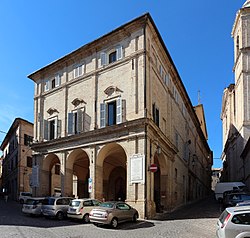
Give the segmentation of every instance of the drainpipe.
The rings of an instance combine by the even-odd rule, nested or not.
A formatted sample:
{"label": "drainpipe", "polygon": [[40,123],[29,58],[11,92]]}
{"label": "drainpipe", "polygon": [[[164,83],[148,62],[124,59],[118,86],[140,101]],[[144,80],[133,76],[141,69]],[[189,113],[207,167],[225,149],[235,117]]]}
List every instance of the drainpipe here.
{"label": "drainpipe", "polygon": [[[145,21],[144,29],[143,28],[144,42],[144,78],[144,118],[148,119],[147,118],[147,99],[146,95],[147,91],[146,70],[146,23]],[[145,203],[144,211],[145,209],[145,219],[147,219],[147,203],[148,205],[147,196],[147,123],[146,121],[145,128],[145,141],[144,146],[145,146],[144,150],[145,154],[145,187],[144,191]],[[145,20],[146,21],[148,21],[147,20],[147,15]]]}

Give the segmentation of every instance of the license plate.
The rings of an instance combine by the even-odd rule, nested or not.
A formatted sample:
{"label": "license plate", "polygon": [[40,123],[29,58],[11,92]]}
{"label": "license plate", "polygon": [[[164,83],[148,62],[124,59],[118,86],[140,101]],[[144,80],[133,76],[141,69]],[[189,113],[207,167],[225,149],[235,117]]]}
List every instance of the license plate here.
{"label": "license plate", "polygon": [[75,212],[76,210],[77,209],[71,208],[70,207],[70,212]]}
{"label": "license plate", "polygon": [[96,217],[102,217],[102,214],[94,213],[96,214],[92,214]]}

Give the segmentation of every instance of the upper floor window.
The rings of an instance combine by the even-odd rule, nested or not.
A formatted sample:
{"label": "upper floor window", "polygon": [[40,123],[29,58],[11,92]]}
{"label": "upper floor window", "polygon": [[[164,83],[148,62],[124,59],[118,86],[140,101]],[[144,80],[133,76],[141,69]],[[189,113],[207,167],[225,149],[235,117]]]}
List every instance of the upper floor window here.
{"label": "upper floor window", "polygon": [[122,46],[117,46],[116,48],[111,51],[105,52],[101,52],[100,56],[101,60],[101,66],[108,65],[106,64],[112,63],[118,60],[123,58],[123,50]]}
{"label": "upper floor window", "polygon": [[61,77],[58,73],[56,76],[55,74],[55,77],[50,78],[52,79],[47,79],[45,82],[44,87],[44,91],[48,91],[49,90],[57,87],[60,86],[61,82]]}
{"label": "upper floor window", "polygon": [[28,156],[27,157],[27,167],[32,168],[32,157]]}
{"label": "upper floor window", "polygon": [[80,65],[76,65],[74,69],[74,78],[76,78],[83,75],[84,72],[82,71],[84,71],[83,66],[82,64],[78,64]]}
{"label": "upper floor window", "polygon": [[118,99],[102,103],[101,102],[100,109],[100,127],[102,128],[106,126],[109,126],[122,123],[125,118],[125,100],[123,100],[119,97]]}
{"label": "upper floor window", "polygon": [[24,134],[24,145],[29,146],[33,141],[33,137],[26,134]]}
{"label": "upper floor window", "polygon": [[109,63],[115,62],[117,59],[117,53],[115,50],[113,53],[112,51],[109,55]]}
{"label": "upper floor window", "polygon": [[79,109],[78,110],[68,113],[68,134],[76,134],[82,132],[83,128],[83,118],[84,114],[83,110]]}
{"label": "upper floor window", "polygon": [[44,120],[44,139],[47,140],[52,140],[60,137],[61,133],[61,120],[60,120],[56,117],[54,117],[47,120]]}
{"label": "upper floor window", "polygon": [[152,107],[153,120],[158,127],[159,127],[159,108],[157,108],[155,102]]}

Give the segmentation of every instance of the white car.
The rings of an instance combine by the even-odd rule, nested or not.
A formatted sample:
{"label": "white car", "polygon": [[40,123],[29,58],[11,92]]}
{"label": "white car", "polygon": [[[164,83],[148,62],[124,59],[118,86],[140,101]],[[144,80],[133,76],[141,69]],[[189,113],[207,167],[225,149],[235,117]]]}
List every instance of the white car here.
{"label": "white car", "polygon": [[100,205],[100,201],[93,199],[75,199],[71,201],[67,212],[67,217],[73,219],[78,219],[82,220],[86,223],[90,222],[89,218],[89,214],[92,209],[95,208]]}
{"label": "white car", "polygon": [[23,204],[22,211],[24,214],[33,215],[42,215],[41,206],[42,208],[42,203],[44,199],[43,197],[39,198],[29,198],[25,201],[27,202]]}
{"label": "white car", "polygon": [[250,206],[241,206],[239,207],[229,207],[224,210],[220,216],[217,223],[217,227],[216,234],[218,238],[234,238],[238,235],[243,232],[250,232]]}
{"label": "white car", "polygon": [[32,198],[32,193],[28,192],[20,192],[19,198],[18,199],[21,204],[26,203],[27,199]]}
{"label": "white car", "polygon": [[250,236],[250,232],[243,232],[239,234],[234,238],[249,238]]}

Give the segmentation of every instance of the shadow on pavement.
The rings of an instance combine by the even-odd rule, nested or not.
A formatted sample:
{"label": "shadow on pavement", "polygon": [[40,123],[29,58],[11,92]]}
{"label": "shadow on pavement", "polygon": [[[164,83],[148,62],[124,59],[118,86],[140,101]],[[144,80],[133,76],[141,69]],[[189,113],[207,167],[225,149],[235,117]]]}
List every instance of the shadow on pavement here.
{"label": "shadow on pavement", "polygon": [[219,217],[221,213],[220,204],[215,200],[214,196],[211,196],[207,198],[191,204],[189,204],[169,213],[158,213],[154,219],[152,220],[175,220],[188,219],[217,218]]}
{"label": "shadow on pavement", "polygon": [[23,214],[21,210],[22,210],[22,205],[15,201],[10,200],[6,202],[2,199],[0,199],[0,228],[2,225],[9,226],[27,226],[31,227],[48,228],[52,227],[71,226],[75,225],[84,224],[83,223],[71,221],[66,219],[61,221],[54,219],[47,219],[41,216],[40,217],[36,217]]}

